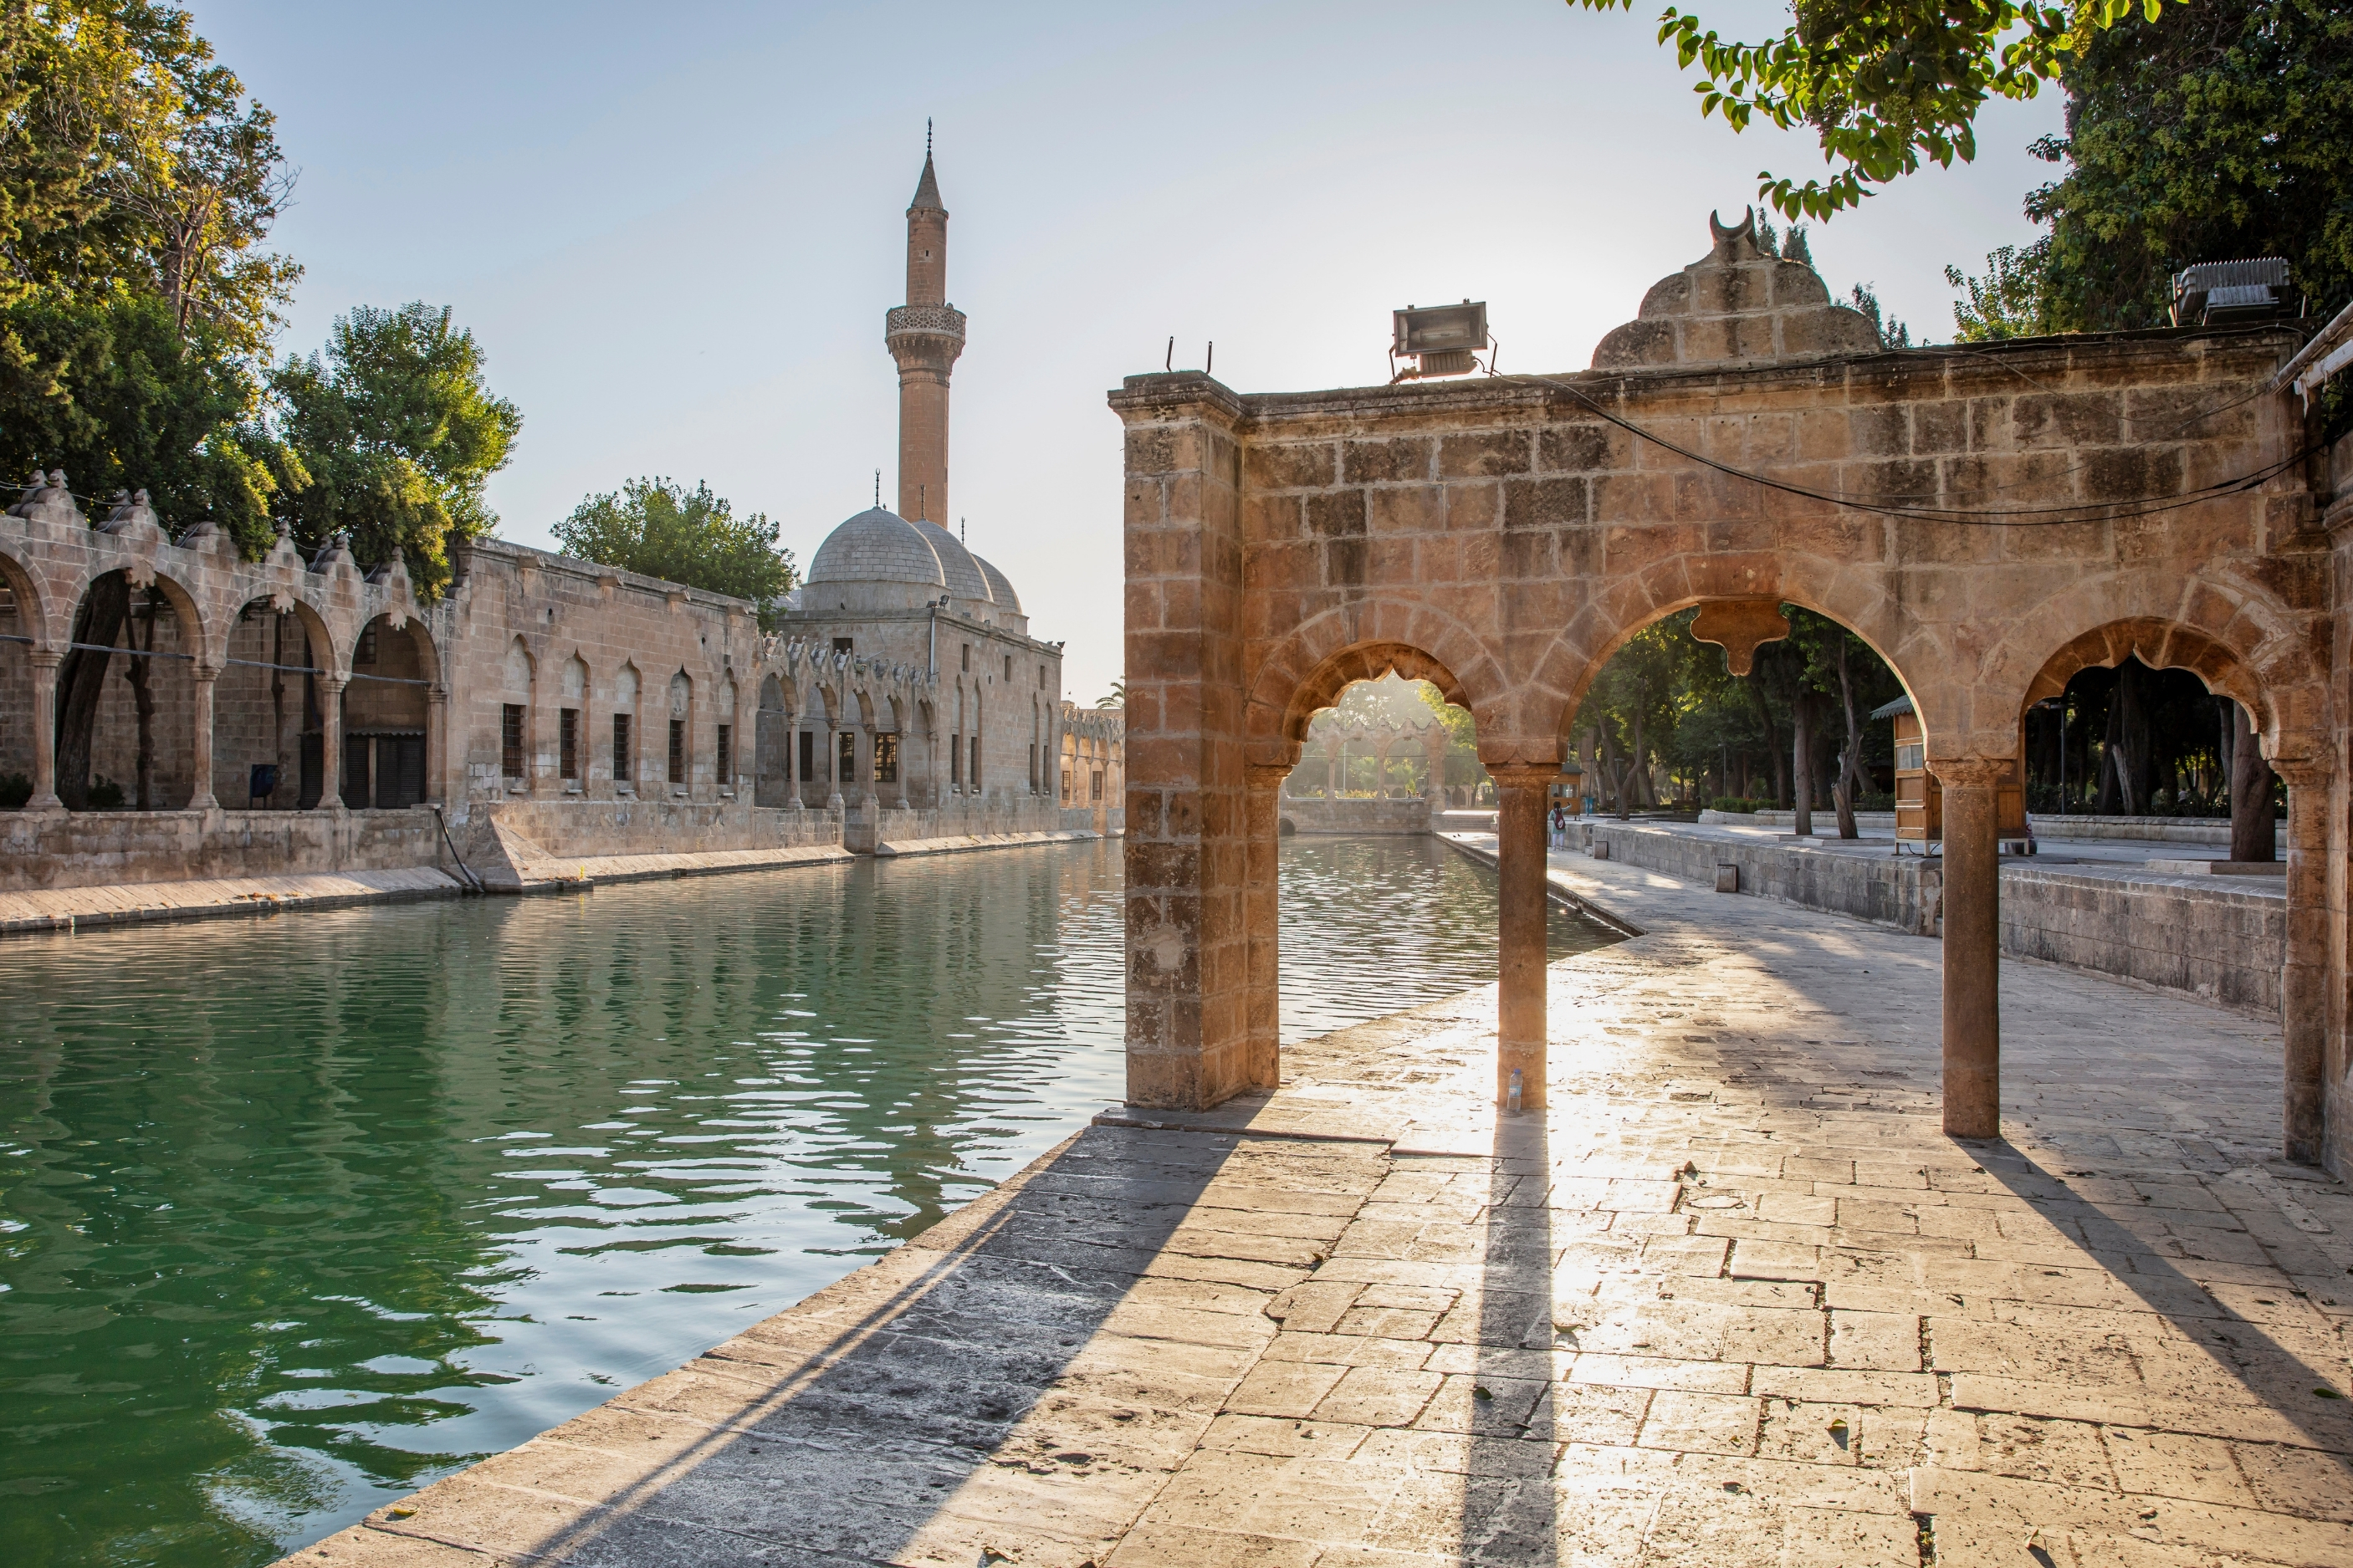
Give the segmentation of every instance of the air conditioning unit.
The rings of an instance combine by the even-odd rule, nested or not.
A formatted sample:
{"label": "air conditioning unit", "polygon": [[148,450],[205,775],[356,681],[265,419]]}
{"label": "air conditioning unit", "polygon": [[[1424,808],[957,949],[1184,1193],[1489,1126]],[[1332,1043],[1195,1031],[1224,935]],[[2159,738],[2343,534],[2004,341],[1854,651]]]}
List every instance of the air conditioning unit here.
{"label": "air conditioning unit", "polygon": [[2275,257],[2201,264],[2189,267],[2174,278],[2171,319],[2175,326],[2228,324],[2291,315],[2298,303],[2285,260]]}

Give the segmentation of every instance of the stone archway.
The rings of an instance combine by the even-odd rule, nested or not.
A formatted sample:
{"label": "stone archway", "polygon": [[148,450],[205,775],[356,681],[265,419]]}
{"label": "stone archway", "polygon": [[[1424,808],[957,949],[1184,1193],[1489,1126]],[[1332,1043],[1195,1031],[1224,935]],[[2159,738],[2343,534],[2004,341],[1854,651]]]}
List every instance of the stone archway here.
{"label": "stone archway", "polygon": [[1149,1104],[1206,1104],[1255,1079],[1217,1064],[1240,1058],[1249,1031],[1215,911],[1239,908],[1251,833],[1240,803],[1250,770],[1288,763],[1300,734],[1293,696],[1328,658],[1364,646],[1419,648],[1459,675],[1504,801],[1505,903],[1543,897],[1541,814],[1511,805],[1554,774],[1576,701],[1613,647],[1645,623],[1689,605],[1798,602],[1852,628],[1903,676],[1927,730],[1927,763],[1945,785],[1947,1129],[1961,1136],[1998,1131],[1994,790],[2017,755],[2021,700],[2056,646],[2126,613],[2202,630],[2267,672],[2311,661],[2312,679],[2264,679],[2268,748],[2290,735],[2332,739],[2307,761],[2318,771],[2344,734],[2323,677],[2334,606],[2299,407],[2270,380],[2303,339],[2294,325],[1889,350],[1805,266],[1767,252],[1746,225],[1714,230],[1709,253],[1654,288],[1585,371],[1246,396],[1195,372],[1130,376],[1110,402],[1125,426],[1131,928],[1153,954],[1130,977],[1131,1096]]}

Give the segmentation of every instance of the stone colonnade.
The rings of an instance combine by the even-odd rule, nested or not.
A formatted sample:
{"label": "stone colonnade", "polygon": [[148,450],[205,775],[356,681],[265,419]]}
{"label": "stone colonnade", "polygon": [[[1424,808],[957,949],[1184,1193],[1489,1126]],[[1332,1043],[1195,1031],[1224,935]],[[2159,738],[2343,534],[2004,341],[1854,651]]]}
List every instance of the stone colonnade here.
{"label": "stone colonnade", "polygon": [[1663,615],[1707,605],[1736,671],[1796,603],[1853,628],[1898,672],[1927,730],[1927,763],[1945,785],[1945,1125],[1955,1137],[1998,1136],[2000,1111],[1996,784],[2020,755],[2022,713],[2084,668],[2126,658],[2188,669],[2244,707],[2291,795],[2283,1142],[2292,1158],[2353,1165],[2346,1035],[2346,784],[2331,763],[2348,739],[2333,692],[2353,639],[2334,581],[2353,581],[2353,484],[2341,498],[2313,453],[2305,410],[2271,380],[2303,339],[2297,327],[2037,340],[1956,350],[1885,350],[1807,267],[1764,251],[1746,224],[1655,289],[1583,373],[1244,397],[1201,374],[1136,375],[1110,398],[1126,433],[1129,1098],[1139,1105],[1200,1106],[1274,1084],[1276,947],[1268,815],[1258,798],[1296,763],[1312,721],[1350,682],[1391,673],[1432,681],[1477,721],[1479,756],[1501,792],[1499,1099],[1517,1068],[1524,1107],[1544,1100],[1544,808],[1583,695],[1619,646]]}

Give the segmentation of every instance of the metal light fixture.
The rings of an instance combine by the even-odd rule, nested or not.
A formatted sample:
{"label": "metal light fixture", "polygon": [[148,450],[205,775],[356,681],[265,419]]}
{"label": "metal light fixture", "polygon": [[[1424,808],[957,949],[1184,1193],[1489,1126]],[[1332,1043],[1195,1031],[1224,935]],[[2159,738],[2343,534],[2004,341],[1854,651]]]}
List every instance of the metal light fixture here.
{"label": "metal light fixture", "polygon": [[[1466,374],[1482,368],[1474,356],[1478,352],[1493,350],[1485,303],[1465,300],[1458,305],[1425,308],[1409,306],[1393,313],[1393,342],[1389,352],[1392,364],[1400,358],[1412,358],[1416,363],[1393,374],[1391,384],[1401,380]],[[1493,374],[1493,353],[1485,368]]]}

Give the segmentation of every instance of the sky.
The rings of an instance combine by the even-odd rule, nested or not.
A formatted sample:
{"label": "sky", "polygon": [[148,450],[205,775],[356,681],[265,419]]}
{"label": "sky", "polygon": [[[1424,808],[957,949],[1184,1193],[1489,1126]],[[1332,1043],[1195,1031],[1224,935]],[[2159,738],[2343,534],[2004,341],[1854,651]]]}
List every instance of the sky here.
{"label": "sky", "polygon": [[[1655,42],[1654,0],[1604,17],[1551,0],[1233,4],[750,5],[189,0],[199,30],[269,109],[300,182],[272,243],[305,266],[280,352],[311,353],[353,305],[447,304],[486,349],[489,385],[523,411],[520,445],[488,492],[503,538],[537,546],[584,498],[644,475],[698,482],[774,521],[803,566],[831,527],[896,487],[896,375],[881,341],[883,311],[903,300],[904,220],[932,118],[949,231],[948,296],[970,319],[953,386],[951,497],[974,548],[1010,575],[1036,637],[1065,643],[1066,695],[1091,705],[1121,673],[1121,434],[1104,395],[1136,372],[1203,366],[1242,393],[1382,382],[1392,310],[1413,303],[1485,300],[1504,370],[1576,371],[1657,279],[1705,255],[1711,210],[1736,222],[1764,169],[1805,178],[1823,169],[1812,139],[1701,119],[1688,78]],[[1986,251],[2032,238],[2021,200],[2054,173],[2024,148],[2061,121],[2057,95],[1983,113],[1976,163],[1915,174],[1808,235],[1833,291],[1864,281],[1918,339],[1951,336],[1947,263],[1981,272]],[[1697,0],[1698,13],[1727,37],[1778,33],[1788,8],[1754,0]]]}

